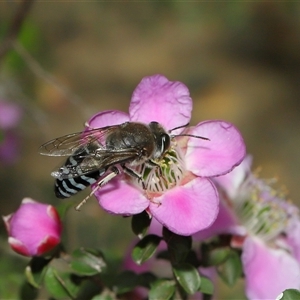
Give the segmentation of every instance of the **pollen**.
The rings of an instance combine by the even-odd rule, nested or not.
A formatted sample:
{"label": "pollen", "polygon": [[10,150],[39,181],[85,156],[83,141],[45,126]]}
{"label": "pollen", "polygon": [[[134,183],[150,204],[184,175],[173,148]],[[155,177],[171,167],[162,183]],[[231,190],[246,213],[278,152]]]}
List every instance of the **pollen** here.
{"label": "pollen", "polygon": [[146,192],[155,193],[162,193],[180,184],[181,181],[184,176],[185,172],[185,167],[181,152],[179,147],[174,144],[170,148],[164,155],[163,157],[158,160],[153,164],[145,163],[136,167],[135,171],[141,176],[142,180],[136,178],[132,178],[134,184],[142,188],[143,182],[146,188]]}

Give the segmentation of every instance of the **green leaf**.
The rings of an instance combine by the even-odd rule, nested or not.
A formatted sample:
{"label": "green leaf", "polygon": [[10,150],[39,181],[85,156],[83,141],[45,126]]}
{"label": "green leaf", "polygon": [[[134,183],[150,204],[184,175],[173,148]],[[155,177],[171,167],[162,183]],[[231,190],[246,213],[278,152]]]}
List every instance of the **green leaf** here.
{"label": "green leaf", "polygon": [[128,292],[132,290],[138,285],[139,279],[137,274],[132,271],[125,271],[121,273],[120,273],[115,280],[114,289],[117,294],[122,294]]}
{"label": "green leaf", "polygon": [[53,267],[49,267],[45,275],[45,285],[49,293],[56,299],[63,299],[76,298],[77,293],[79,289],[79,287],[75,282],[72,277],[72,274],[68,272],[59,272],[55,269]]}
{"label": "green leaf", "polygon": [[102,279],[103,278],[98,275],[90,277],[83,277],[73,278],[76,280],[80,283],[80,287],[78,293],[77,291],[76,299],[91,299],[97,295],[101,294],[102,296],[105,292],[104,286],[105,287],[106,286]]}
{"label": "green leaf", "polygon": [[288,289],[286,290],[280,295],[275,299],[277,300],[291,300],[300,299],[300,291],[295,289]]}
{"label": "green leaf", "polygon": [[94,296],[91,300],[116,300],[116,296],[109,291],[104,291],[104,292],[98,295]]}
{"label": "green leaf", "polygon": [[239,255],[236,251],[232,250],[231,250],[225,262],[217,266],[217,271],[219,275],[222,279],[227,285],[232,286],[236,283],[237,279],[242,276],[242,266],[241,261]]}
{"label": "green leaf", "polygon": [[176,289],[176,284],[174,280],[171,280],[161,279],[156,281],[151,285],[151,288],[148,296],[149,298],[149,300],[167,300],[171,298],[174,294]]}
{"label": "green leaf", "polygon": [[106,267],[106,263],[102,254],[100,251],[93,249],[87,249],[82,248],[74,250],[71,256],[71,267],[74,272],[79,275],[86,276],[90,276],[98,274],[102,272]]}
{"label": "green leaf", "polygon": [[143,211],[143,212],[139,214],[133,215],[131,224],[134,234],[138,236],[140,239],[144,237],[146,234],[151,223],[151,219],[146,211]]}
{"label": "green leaf", "polygon": [[152,257],[156,250],[161,240],[161,237],[152,234],[146,236],[141,240],[137,243],[132,252],[132,257],[134,261],[138,264],[142,264],[145,261]]}
{"label": "green leaf", "polygon": [[207,265],[211,266],[215,266],[220,264],[226,261],[226,260],[229,256],[231,252],[231,249],[228,247],[220,247],[222,248],[218,248],[211,250],[208,254],[207,261]]}
{"label": "green leaf", "polygon": [[173,266],[173,270],[175,277],[177,281],[185,291],[189,294],[194,294],[200,287],[201,282],[201,278],[197,269],[193,266],[187,263],[183,263]]}
{"label": "green leaf", "polygon": [[192,240],[191,236],[181,236],[174,233],[170,231],[166,228],[164,226],[163,231],[163,237],[168,246],[168,249],[170,257],[172,264],[176,264],[179,263],[184,262],[190,251],[192,246]]}
{"label": "green leaf", "polygon": [[21,286],[20,295],[20,299],[23,300],[28,300],[28,299],[32,300],[37,299],[39,290],[27,282],[23,282],[25,283]]}
{"label": "green leaf", "polygon": [[25,269],[25,275],[27,279],[27,280],[32,286],[36,288],[40,288],[44,275],[47,269],[48,265],[51,260],[52,259],[48,259],[41,257],[34,257]]}
{"label": "green leaf", "polygon": [[201,277],[201,283],[199,291],[204,294],[212,295],[214,291],[214,286],[211,280],[206,277],[202,276]]}
{"label": "green leaf", "polygon": [[170,261],[170,256],[168,250],[161,250],[163,251],[159,251],[156,256],[157,259],[161,259],[165,260]]}
{"label": "green leaf", "polygon": [[149,288],[154,281],[158,279],[157,278],[153,273],[149,272],[143,272],[145,273],[140,273],[138,276],[138,284],[139,286],[143,286],[147,288]]}

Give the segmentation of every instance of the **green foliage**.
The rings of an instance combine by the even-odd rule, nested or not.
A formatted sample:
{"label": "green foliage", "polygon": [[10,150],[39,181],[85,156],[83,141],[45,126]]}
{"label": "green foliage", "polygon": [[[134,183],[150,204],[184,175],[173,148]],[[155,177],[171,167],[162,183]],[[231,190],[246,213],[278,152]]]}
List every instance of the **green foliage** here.
{"label": "green foliage", "polygon": [[176,280],[185,291],[186,293],[190,294],[194,294],[200,287],[201,282],[201,278],[197,269],[193,266],[187,263],[181,263],[174,266],[173,265],[173,270]]}
{"label": "green foliage", "polygon": [[106,291],[102,293],[91,298],[93,300],[115,300],[116,298],[115,296],[108,291]]}
{"label": "green foliage", "polygon": [[93,249],[87,249],[82,248],[74,250],[71,256],[71,268],[77,275],[86,276],[90,276],[98,274],[102,272],[106,268],[106,264],[104,260],[104,258],[101,252],[97,250]]}
{"label": "green foliage", "polygon": [[169,255],[170,259],[173,264],[184,262],[189,253],[190,253],[192,245],[192,238],[189,236],[181,236],[174,233],[170,231],[164,227],[163,232],[163,237],[166,243],[167,243]]}
{"label": "green foliage", "polygon": [[21,287],[20,292],[20,299],[23,300],[31,299],[32,300],[36,299],[38,296],[38,289],[34,287],[29,283],[25,281]]}
{"label": "green foliage", "polygon": [[132,224],[132,230],[140,239],[144,237],[147,232],[149,227],[151,223],[151,219],[146,211],[143,211],[142,213],[135,215],[132,217],[132,221],[131,226]]}
{"label": "green foliage", "polygon": [[293,300],[300,299],[300,291],[295,289],[288,289],[284,291],[282,295],[277,298],[279,300]]}
{"label": "green foliage", "polygon": [[157,278],[153,273],[149,272],[143,272],[145,273],[140,273],[138,276],[139,282],[139,286],[144,286],[142,287],[150,288],[151,284],[156,280],[157,280]]}
{"label": "green foliage", "polygon": [[160,236],[155,235],[151,234],[153,235],[149,235],[145,236],[142,240],[140,240],[134,248],[132,252],[132,257],[133,259],[137,264],[141,264],[145,261],[152,257],[156,250],[161,240]]}
{"label": "green foliage", "polygon": [[231,252],[231,251],[229,247],[219,247],[221,248],[212,249],[208,254],[206,263],[210,266],[214,266],[219,265],[226,261],[228,258]]}
{"label": "green foliage", "polygon": [[242,267],[242,263],[240,257],[240,252],[236,249],[232,249],[230,246],[230,236],[224,235],[217,238],[208,243],[203,243],[200,248],[201,256],[201,266],[208,267],[215,266],[218,274],[225,284],[231,287],[235,284],[237,280],[241,277],[243,272]]}
{"label": "green foliage", "polygon": [[139,278],[139,276],[132,271],[124,271],[117,276],[114,283],[114,289],[117,294],[122,294],[131,291],[137,286],[138,286]]}
{"label": "green foliage", "polygon": [[214,286],[211,280],[206,277],[202,276],[201,277],[201,284],[199,290],[199,291],[203,293],[203,294],[212,295],[214,291]]}
{"label": "green foliage", "polygon": [[222,263],[217,266],[217,271],[222,280],[229,286],[232,286],[236,283],[237,279],[241,277],[242,273],[242,264],[239,255],[236,251],[232,250],[231,250],[226,260]]}
{"label": "green foliage", "polygon": [[171,299],[171,297],[175,294],[176,288],[176,284],[174,280],[161,279],[156,281],[151,285],[151,287],[149,293],[149,300],[166,300]]}
{"label": "green foliage", "polygon": [[[40,289],[43,285],[54,299],[81,299],[108,300],[120,297],[125,299],[134,292],[137,287],[143,287],[149,290],[148,299],[185,299],[199,291],[207,295],[212,295],[214,290],[212,282],[207,278],[201,275],[198,270],[199,262],[192,248],[192,237],[179,236],[164,228],[163,238],[168,250],[161,251],[159,257],[170,263],[172,267],[172,272],[169,277],[161,278],[153,274],[151,270],[137,274],[133,271],[126,270],[120,271],[106,261],[101,251],[93,249],[78,248],[69,255],[60,247],[49,257],[36,257],[32,259],[26,268],[27,283],[22,284],[20,299],[36,299]],[[211,261],[217,266],[220,276],[226,278],[227,284],[231,284],[240,276],[238,262],[238,253],[226,248],[215,249],[210,253]],[[151,234],[143,237],[132,250],[132,258],[140,265],[153,256],[162,239],[156,235]],[[154,259],[149,267],[156,263]]]}
{"label": "green foliage", "polygon": [[47,269],[48,264],[50,263],[51,259],[47,259],[42,257],[34,257],[30,262],[26,268],[25,271],[25,275],[29,284],[33,287],[37,289],[40,288],[41,284],[42,284],[45,273]]}
{"label": "green foliage", "polygon": [[48,291],[51,295],[53,297],[56,299],[70,299],[68,298],[74,299],[79,290],[79,286],[78,285],[74,279],[75,279],[70,272],[63,271],[59,271],[58,269],[51,267],[49,267],[46,272],[44,281],[46,287]]}

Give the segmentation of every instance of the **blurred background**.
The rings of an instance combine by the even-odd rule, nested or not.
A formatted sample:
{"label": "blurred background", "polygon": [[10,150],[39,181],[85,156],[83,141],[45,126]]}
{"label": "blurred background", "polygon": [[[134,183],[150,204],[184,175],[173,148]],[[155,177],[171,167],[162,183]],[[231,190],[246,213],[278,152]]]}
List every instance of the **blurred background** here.
{"label": "blurred background", "polygon": [[[49,174],[62,163],[61,159],[39,156],[38,149],[41,144],[55,137],[82,130],[84,122],[94,113],[107,109],[117,109],[127,112],[132,92],[144,76],[160,73],[172,80],[183,82],[189,87],[194,103],[191,125],[209,119],[222,119],[234,123],[240,130],[246,142],[248,151],[254,158],[254,168],[261,168],[260,175],[264,178],[279,178],[279,184],[293,202],[300,203],[298,194],[300,161],[299,155],[300,141],[300,2],[224,2],[203,3],[170,1],[166,2],[52,2],[36,1],[27,6],[22,2],[5,1],[0,3],[0,115],[6,105],[10,104],[14,122],[8,126],[0,123],[1,134],[0,167],[1,214],[6,215],[16,210],[24,196],[55,205],[61,202],[53,195],[53,180]],[[65,241],[70,250],[79,246],[96,247],[121,256],[133,236],[130,229],[130,219],[107,215],[101,210],[92,198],[80,213],[69,209],[65,222]],[[6,233],[2,223],[1,228],[1,252],[11,256],[11,261],[20,261],[19,257],[11,253],[6,244]],[[241,287],[235,287],[233,291],[224,288],[218,299],[231,299],[242,296]],[[26,260],[22,260],[8,278],[13,284],[19,281],[18,267],[26,265]],[[9,260],[1,258],[1,278],[11,268]],[[85,191],[67,202],[78,203],[89,191]]]}

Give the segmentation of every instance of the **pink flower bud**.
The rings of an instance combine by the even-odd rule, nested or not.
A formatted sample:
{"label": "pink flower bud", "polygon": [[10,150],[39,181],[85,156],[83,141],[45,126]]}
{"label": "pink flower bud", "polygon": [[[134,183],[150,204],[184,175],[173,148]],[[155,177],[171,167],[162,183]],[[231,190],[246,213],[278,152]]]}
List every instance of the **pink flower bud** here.
{"label": "pink flower bud", "polygon": [[39,256],[53,249],[60,241],[61,232],[62,228],[59,216],[56,210],[53,206],[36,202],[30,198],[24,198],[18,210],[13,214],[3,217],[9,236],[8,241],[13,250],[18,253],[25,256]]}

